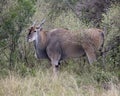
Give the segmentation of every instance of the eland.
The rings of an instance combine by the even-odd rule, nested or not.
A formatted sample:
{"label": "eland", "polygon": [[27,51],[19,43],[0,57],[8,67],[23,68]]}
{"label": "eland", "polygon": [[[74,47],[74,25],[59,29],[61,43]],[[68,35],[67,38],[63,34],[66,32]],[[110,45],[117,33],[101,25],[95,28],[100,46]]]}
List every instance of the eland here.
{"label": "eland", "polygon": [[35,26],[35,21],[31,27],[30,26],[29,32],[27,36],[28,42],[34,42],[35,54],[38,59],[46,59],[50,60],[51,63],[53,67],[53,72],[56,73],[57,69],[59,66],[60,61],[65,59],[68,58],[78,58],[82,56],[86,55],[90,64],[92,64],[95,60],[96,62],[96,50],[100,50],[102,47],[104,40],[104,34],[103,30],[95,28],[86,29],[83,31],[79,31],[79,33],[82,33],[82,36],[71,33],[71,31],[66,29],[60,28],[53,29],[48,31],[44,31],[42,28],[43,23],[44,25],[45,20],[43,20],[41,24],[39,26]]}

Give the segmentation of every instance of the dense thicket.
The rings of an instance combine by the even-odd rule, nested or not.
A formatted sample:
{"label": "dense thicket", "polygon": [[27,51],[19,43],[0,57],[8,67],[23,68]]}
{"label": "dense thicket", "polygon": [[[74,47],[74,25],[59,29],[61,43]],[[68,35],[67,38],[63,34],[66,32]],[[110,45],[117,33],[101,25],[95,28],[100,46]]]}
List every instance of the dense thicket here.
{"label": "dense thicket", "polygon": [[60,15],[63,12],[65,12],[69,10],[72,10],[73,12],[76,16],[78,18],[84,22],[85,23],[92,23],[94,26],[99,27],[100,27],[100,23],[103,16],[101,15],[106,12],[107,12],[107,11],[111,4],[116,3],[120,3],[119,0],[57,0],[59,1],[53,0],[45,0],[45,1],[50,3],[51,9],[50,13],[48,14],[52,17],[55,18],[55,17]]}
{"label": "dense thicket", "polygon": [[105,42],[104,46],[105,50],[104,48],[104,54],[108,55],[107,56],[107,62],[108,60],[107,64],[111,65],[111,68],[114,68],[119,70],[120,68],[120,58],[119,60],[120,56],[120,13],[119,15],[120,11],[120,4],[114,4],[116,5],[111,5],[111,6],[106,13],[107,14],[103,14],[104,19],[102,21],[102,26],[104,27],[105,33],[105,40],[104,44]]}

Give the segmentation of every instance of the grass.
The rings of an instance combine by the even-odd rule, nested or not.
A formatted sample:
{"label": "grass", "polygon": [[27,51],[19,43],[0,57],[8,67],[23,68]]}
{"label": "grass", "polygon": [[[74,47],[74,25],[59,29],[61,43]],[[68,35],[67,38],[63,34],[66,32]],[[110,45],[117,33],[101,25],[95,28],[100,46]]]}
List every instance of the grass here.
{"label": "grass", "polygon": [[[120,85],[116,85],[112,83],[109,84],[109,87],[111,87],[107,90],[102,87],[98,86],[94,80],[93,79],[93,83],[89,84],[83,84],[84,78],[79,77],[79,79],[83,79],[83,81],[79,83],[78,82],[78,76],[74,73],[65,72],[60,72],[58,78],[53,78],[53,76],[50,70],[48,69],[46,72],[38,71],[35,76],[31,76],[29,75],[25,77],[22,77],[16,74],[13,73],[15,72],[10,72],[8,76],[4,78],[0,79],[0,96],[120,96],[120,91],[119,93],[120,87]],[[88,78],[87,80],[89,80]]]}

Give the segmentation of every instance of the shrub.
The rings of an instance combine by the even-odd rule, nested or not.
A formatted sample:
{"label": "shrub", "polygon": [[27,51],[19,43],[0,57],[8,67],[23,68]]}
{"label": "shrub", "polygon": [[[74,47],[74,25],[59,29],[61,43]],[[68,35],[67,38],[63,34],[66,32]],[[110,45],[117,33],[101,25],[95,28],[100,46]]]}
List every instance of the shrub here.
{"label": "shrub", "polygon": [[104,26],[105,32],[105,42],[104,46],[105,48],[104,53],[106,50],[106,68],[108,68],[110,70],[115,71],[119,71],[120,69],[120,58],[119,60],[120,56],[120,13],[119,15],[120,11],[120,4],[113,4],[115,5],[111,5],[111,6],[108,10],[106,14],[103,14],[104,18],[102,21],[102,26]]}

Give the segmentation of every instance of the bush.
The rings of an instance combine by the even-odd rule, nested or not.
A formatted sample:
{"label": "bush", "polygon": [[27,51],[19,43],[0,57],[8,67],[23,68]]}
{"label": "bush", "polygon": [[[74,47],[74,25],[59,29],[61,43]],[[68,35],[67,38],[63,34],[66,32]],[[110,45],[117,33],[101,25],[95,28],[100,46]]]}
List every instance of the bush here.
{"label": "bush", "polygon": [[102,26],[104,26],[105,32],[105,42],[104,46],[105,48],[104,52],[106,55],[106,68],[112,71],[116,71],[115,72],[120,70],[120,62],[119,64],[120,60],[120,13],[119,15],[120,11],[120,4],[113,4],[115,5],[111,5],[111,6],[108,10],[106,14],[103,14],[104,18],[102,21]]}
{"label": "bush", "polygon": [[[35,11],[35,7],[34,6],[35,2],[34,0],[28,1],[30,0],[10,0],[9,2],[5,1],[9,4],[5,6],[10,6],[8,7],[2,8],[5,10],[2,10],[1,17],[2,18],[0,23],[2,22],[2,24],[0,24],[1,27],[0,28],[0,58],[1,56],[0,61],[3,61],[1,62],[0,63],[0,65],[4,66],[5,64],[5,67],[7,62],[7,66],[11,69],[11,68],[16,66],[15,64],[20,58],[18,52],[19,54],[18,44],[20,43],[18,42],[21,34],[24,29],[30,20],[30,19],[33,15]],[[14,6],[11,5],[13,4]]]}
{"label": "bush", "polygon": [[108,12],[105,14],[103,14],[104,18],[102,21],[103,26],[105,26],[107,32],[106,35],[105,44],[106,46],[111,45],[114,43],[116,45],[117,42],[118,44],[117,40],[119,40],[120,36],[120,13],[119,15],[120,11],[120,5],[118,4],[114,4],[116,5],[112,5],[111,8],[109,8]]}

